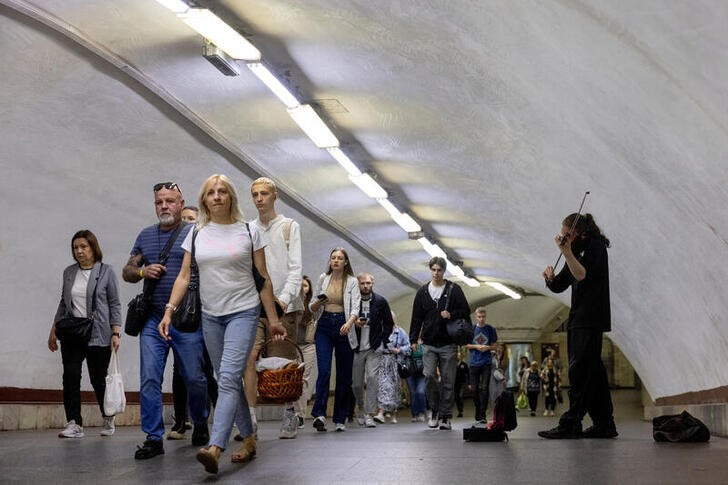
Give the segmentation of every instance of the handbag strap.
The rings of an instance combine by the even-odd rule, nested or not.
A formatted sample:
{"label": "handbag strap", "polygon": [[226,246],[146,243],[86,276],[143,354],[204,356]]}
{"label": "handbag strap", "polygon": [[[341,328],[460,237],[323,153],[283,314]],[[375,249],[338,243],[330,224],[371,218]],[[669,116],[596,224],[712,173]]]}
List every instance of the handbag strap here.
{"label": "handbag strap", "polygon": [[101,278],[105,269],[104,266],[105,266],[101,261],[100,263],[99,274],[96,279],[94,290],[92,294],[92,308],[90,317],[93,318],[97,307],[96,302],[96,294],[98,286],[98,282]]}
{"label": "handbag strap", "polygon": [[447,311],[450,305],[451,296],[452,292],[452,288],[454,284],[454,283],[448,280],[446,284],[447,285],[446,294],[446,299],[445,306],[444,310]]}
{"label": "handbag strap", "polygon": [[[160,255],[160,260],[159,264],[165,265],[170,254],[171,250],[183,227],[186,226],[186,223],[180,222],[168,240]],[[155,287],[159,280],[155,279],[145,279],[143,289],[144,300],[150,300]]]}

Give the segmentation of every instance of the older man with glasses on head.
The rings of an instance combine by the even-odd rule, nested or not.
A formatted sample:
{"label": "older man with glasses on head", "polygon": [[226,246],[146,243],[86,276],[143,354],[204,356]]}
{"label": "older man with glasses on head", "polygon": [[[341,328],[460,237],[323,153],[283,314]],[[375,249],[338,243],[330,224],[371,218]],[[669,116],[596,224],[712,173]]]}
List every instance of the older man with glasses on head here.
{"label": "older man with glasses on head", "polygon": [[[140,334],[140,396],[142,429],[146,434],[146,440],[135,452],[135,459],[147,459],[164,453],[162,442],[165,429],[163,420],[162,383],[165,365],[170,348],[172,349],[188,391],[190,412],[194,425],[192,443],[197,446],[205,444],[209,441],[206,379],[203,371],[204,363],[203,355],[204,343],[201,329],[195,332],[185,333],[170,329],[170,339],[166,340],[160,336],[157,327],[163,316],[173,285],[181,267],[184,252],[180,245],[192,226],[184,223],[181,218],[184,202],[179,185],[171,181],[154,185],[153,189],[156,214],[160,223],[144,228],[138,235],[122,274],[125,281],[135,283],[143,279],[145,285],[154,285],[151,295],[151,310],[146,323]],[[172,241],[166,262],[160,263],[161,256],[170,240]]]}

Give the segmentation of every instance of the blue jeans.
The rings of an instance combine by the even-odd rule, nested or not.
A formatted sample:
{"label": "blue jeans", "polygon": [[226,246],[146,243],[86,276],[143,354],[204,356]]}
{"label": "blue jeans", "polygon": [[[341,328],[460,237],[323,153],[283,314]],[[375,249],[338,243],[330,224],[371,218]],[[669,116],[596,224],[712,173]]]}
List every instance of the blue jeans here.
{"label": "blue jeans", "polygon": [[326,416],[331,374],[332,356],[335,351],[336,361],[336,379],[334,396],[333,423],[345,423],[349,413],[352,378],[353,353],[347,335],[340,335],[340,329],[346,320],[346,315],[342,313],[336,313],[324,312],[317,322],[317,327],[315,338],[318,372],[316,387],[316,397],[311,413],[313,417]]}
{"label": "blue jeans", "polygon": [[160,336],[157,327],[161,319],[161,315],[151,315],[140,334],[140,380],[141,427],[149,440],[162,441],[165,429],[163,419],[162,384],[165,366],[170,348],[173,352],[188,390],[188,399],[191,418],[195,424],[206,423],[208,415],[207,402],[207,383],[205,378],[203,353],[204,345],[202,331],[192,332],[179,332],[170,325],[169,332],[171,340],[167,341]]}
{"label": "blue jeans", "polygon": [[209,444],[225,449],[229,440],[233,423],[236,423],[242,436],[246,437],[253,434],[253,429],[249,406],[243,390],[242,376],[254,343],[260,309],[260,304],[249,309],[223,316],[213,316],[202,312],[202,325],[206,347],[218,379],[218,396]]}
{"label": "blue jeans", "polygon": [[425,413],[426,408],[425,399],[425,377],[420,373],[418,374],[407,378],[407,382],[410,390],[411,410],[412,416],[415,417]]}

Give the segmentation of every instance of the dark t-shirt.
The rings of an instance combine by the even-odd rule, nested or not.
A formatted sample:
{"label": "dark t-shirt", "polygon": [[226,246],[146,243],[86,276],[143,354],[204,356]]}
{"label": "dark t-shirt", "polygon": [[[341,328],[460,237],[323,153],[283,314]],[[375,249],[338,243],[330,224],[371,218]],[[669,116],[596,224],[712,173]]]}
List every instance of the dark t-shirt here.
{"label": "dark t-shirt", "polygon": [[[192,225],[185,224],[171,248],[166,264],[166,271],[156,284],[152,297],[152,311],[157,314],[163,314],[165,305],[168,301],[176,278],[180,271],[184,252],[180,245],[184,240]],[[167,231],[160,230],[159,224],[144,228],[138,236],[131,251],[131,255],[142,254],[142,265],[156,264],[160,262],[161,253],[170,237],[174,232],[175,227]]]}

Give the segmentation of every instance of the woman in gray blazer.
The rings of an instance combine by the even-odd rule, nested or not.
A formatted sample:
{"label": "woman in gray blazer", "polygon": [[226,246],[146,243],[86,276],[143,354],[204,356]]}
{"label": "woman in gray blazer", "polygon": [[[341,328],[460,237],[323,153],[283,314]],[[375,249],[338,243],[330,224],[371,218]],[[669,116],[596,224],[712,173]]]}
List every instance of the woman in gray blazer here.
{"label": "woman in gray blazer", "polygon": [[80,384],[81,380],[82,362],[86,359],[90,379],[104,420],[101,435],[110,436],[115,432],[114,417],[104,415],[103,404],[106,384],[105,380],[111,354],[111,347],[117,350],[119,346],[121,326],[121,308],[118,294],[117,279],[112,267],[102,263],[103,255],[96,236],[89,230],[80,230],[73,235],[71,243],[72,257],[76,262],[65,269],[63,275],[62,296],[48,337],[48,348],[52,353],[59,349],[55,331],[56,322],[67,316],[80,317],[84,318],[92,314],[94,320],[90,342],[64,341],[60,343],[63,366],[63,397],[67,423],[64,430],[59,433],[60,438],[79,438],[84,436],[82,424]]}

